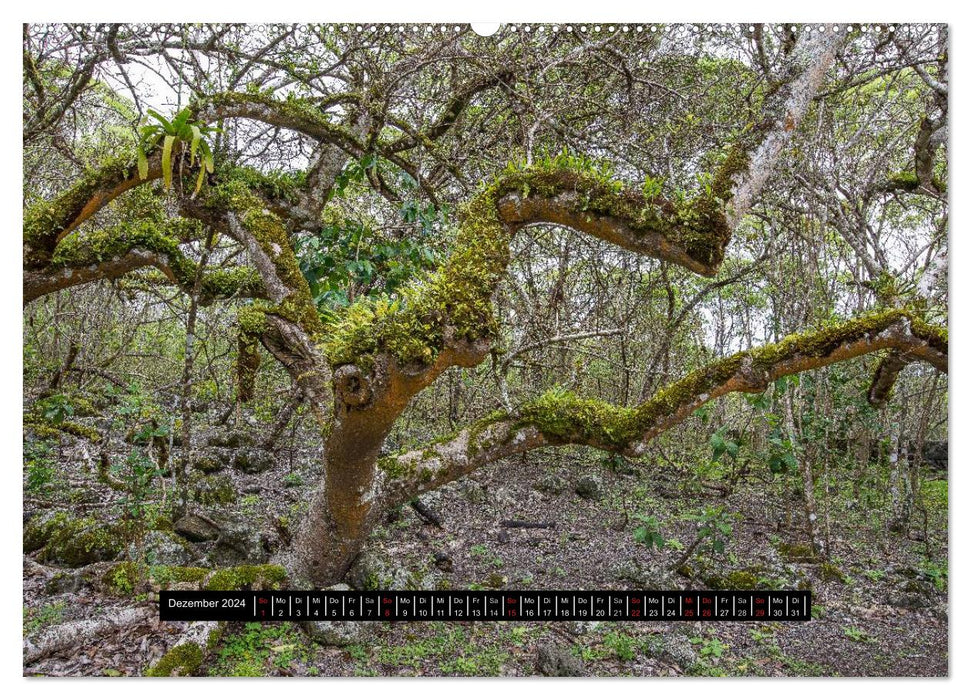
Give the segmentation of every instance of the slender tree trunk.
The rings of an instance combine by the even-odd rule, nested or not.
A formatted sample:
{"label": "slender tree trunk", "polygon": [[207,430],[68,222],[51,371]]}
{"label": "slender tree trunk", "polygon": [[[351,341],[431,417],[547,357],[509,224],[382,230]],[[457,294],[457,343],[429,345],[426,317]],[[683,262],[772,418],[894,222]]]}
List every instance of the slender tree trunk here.
{"label": "slender tree trunk", "polygon": [[891,516],[887,527],[891,532],[900,533],[905,531],[909,523],[911,516],[913,498],[910,481],[908,477],[908,453],[905,435],[904,424],[906,417],[906,404],[902,403],[899,416],[896,421],[891,418],[890,433],[890,482]]}
{"label": "slender tree trunk", "polygon": [[186,327],[185,354],[181,379],[181,394],[180,398],[182,418],[181,434],[182,442],[182,458],[175,461],[174,474],[176,493],[176,508],[183,513],[188,507],[189,500],[188,467],[192,457],[191,432],[192,415],[191,408],[191,397],[197,315],[204,271],[214,242],[213,234],[211,230],[207,237],[200,261],[197,267],[193,287],[191,291]]}
{"label": "slender tree trunk", "polygon": [[815,494],[815,482],[811,461],[800,448],[801,442],[798,438],[793,403],[793,392],[791,388],[786,394],[784,403],[785,411],[785,424],[802,483],[803,506],[809,540],[814,552],[820,555],[825,554],[825,547],[819,536],[818,523],[818,512]]}

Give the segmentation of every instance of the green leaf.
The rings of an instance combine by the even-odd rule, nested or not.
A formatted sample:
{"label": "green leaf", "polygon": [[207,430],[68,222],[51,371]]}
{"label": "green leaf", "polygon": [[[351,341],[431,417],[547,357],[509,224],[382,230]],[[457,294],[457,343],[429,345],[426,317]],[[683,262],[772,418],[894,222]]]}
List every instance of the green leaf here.
{"label": "green leaf", "polygon": [[147,157],[144,150],[140,144],[137,148],[137,165],[140,180],[146,180],[148,176],[148,164]]}
{"label": "green leaf", "polygon": [[192,197],[195,197],[201,189],[207,171],[204,167],[200,167],[197,179],[196,186],[192,194]]}
{"label": "green leaf", "polygon": [[150,109],[146,113],[151,116],[160,122],[166,133],[171,134],[173,133],[172,124],[167,119],[154,110]]}
{"label": "green leaf", "polygon": [[210,174],[214,172],[214,160],[212,152],[209,146],[205,141],[201,141],[199,145],[202,165],[206,171]]}
{"label": "green leaf", "polygon": [[170,133],[177,136],[181,136],[188,121],[190,114],[189,108],[184,108],[179,111],[172,123]]}
{"label": "green leaf", "polygon": [[201,138],[201,133],[199,127],[196,125],[191,125],[190,130],[191,128],[192,137],[190,149],[190,164],[195,163],[196,154]]}
{"label": "green leaf", "polygon": [[166,190],[171,187],[172,175],[172,163],[171,161],[173,148],[176,137],[171,134],[166,134],[164,141],[162,155],[162,165],[164,184]]}

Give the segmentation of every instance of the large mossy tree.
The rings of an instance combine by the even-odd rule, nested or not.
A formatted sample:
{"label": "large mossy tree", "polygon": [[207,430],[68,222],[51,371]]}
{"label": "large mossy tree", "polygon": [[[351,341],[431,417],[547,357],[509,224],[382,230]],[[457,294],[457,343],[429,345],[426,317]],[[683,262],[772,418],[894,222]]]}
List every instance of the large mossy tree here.
{"label": "large mossy tree", "polygon": [[[636,458],[651,441],[708,402],[733,392],[759,393],[780,378],[873,353],[888,353],[870,392],[875,403],[885,398],[899,369],[918,359],[947,372],[947,336],[929,309],[931,294],[884,292],[873,309],[699,366],[640,401],[621,406],[556,389],[480,418],[416,449],[385,455],[385,441],[403,411],[450,367],[476,367],[501,352],[504,331],[493,306],[510,264],[512,240],[539,225],[561,226],[702,277],[717,276],[737,230],[780,175],[798,163],[801,134],[821,120],[820,95],[881,77],[866,56],[874,41],[851,27],[785,27],[778,31],[709,36],[704,52],[619,26],[594,38],[566,32],[507,38],[502,47],[464,31],[400,33],[379,26],[344,35],[336,28],[285,28],[247,35],[232,27],[189,28],[92,26],[24,28],[25,147],[30,159],[71,135],[76,146],[112,154],[65,181],[28,182],[24,229],[24,304],[98,280],[137,279],[139,284],[176,286],[198,304],[226,303],[238,305],[238,400],[250,400],[263,348],[284,367],[317,422],[324,455],[324,473],[284,560],[294,578],[321,586],[341,580],[382,513],[505,457],[555,445],[585,445]],[[408,197],[457,211],[446,256],[404,282],[337,307],[324,304],[300,253],[302,242],[333,223],[343,196],[355,187],[397,207]],[[946,86],[926,62],[920,66],[932,104],[915,140],[914,168],[882,180],[882,196],[904,191],[939,199],[944,185],[933,164],[946,120]],[[169,68],[179,94],[192,94],[179,117],[149,116],[131,76],[148,58]],[[70,119],[95,109],[88,104],[120,103],[136,125],[87,135],[71,130]],[[159,125],[159,138],[133,141],[138,132],[139,116]],[[667,159],[677,159],[687,185],[658,175]],[[873,262],[874,281],[886,272],[863,241],[860,255]],[[749,62],[730,55],[732,45],[753,47]],[[655,67],[682,77],[664,85]],[[698,89],[688,105],[678,89]],[[853,215],[837,203],[834,218]],[[212,159],[201,157],[200,143],[211,149]]]}

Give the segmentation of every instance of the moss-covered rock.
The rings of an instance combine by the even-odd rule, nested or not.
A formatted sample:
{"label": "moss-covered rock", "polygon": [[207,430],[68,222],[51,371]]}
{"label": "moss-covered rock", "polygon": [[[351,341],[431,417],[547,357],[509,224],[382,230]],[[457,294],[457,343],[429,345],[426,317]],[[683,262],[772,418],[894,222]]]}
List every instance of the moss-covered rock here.
{"label": "moss-covered rock", "polygon": [[183,538],[170,529],[164,530],[150,530],[142,536],[140,542],[130,544],[128,548],[128,557],[134,559],[141,559],[152,564],[168,566],[181,566],[190,563],[196,556],[190,544]]}
{"label": "moss-covered rock", "polygon": [[787,561],[802,563],[811,562],[815,561],[817,557],[811,545],[804,543],[791,543],[781,542],[776,545],[776,549]]}
{"label": "moss-covered rock", "polygon": [[273,468],[276,464],[276,460],[274,455],[271,451],[257,447],[243,447],[237,450],[233,458],[233,468],[248,474],[258,474]]}
{"label": "moss-covered rock", "polygon": [[178,645],[169,650],[158,662],[146,671],[145,676],[152,677],[189,676],[194,675],[202,664],[204,657],[203,651],[199,645],[191,642]]}
{"label": "moss-covered rock", "polygon": [[220,535],[220,528],[208,519],[195,514],[186,514],[177,521],[173,527],[175,533],[185,538],[191,542],[204,542],[214,540]]}
{"label": "moss-covered rock", "polygon": [[213,431],[207,438],[207,444],[212,447],[233,448],[247,447],[255,444],[255,438],[251,431],[243,429],[231,428],[233,429],[219,430]]}
{"label": "moss-covered rock", "polygon": [[223,470],[231,464],[232,460],[232,453],[225,449],[209,448],[204,453],[196,455],[192,461],[192,468],[205,474],[209,474]]}
{"label": "moss-covered rock", "polygon": [[231,478],[223,474],[209,474],[192,481],[192,498],[201,504],[210,506],[217,505],[227,505],[236,502],[238,494]]}
{"label": "moss-covered rock", "polygon": [[112,560],[124,549],[126,538],[123,528],[119,525],[101,522],[93,517],[78,518],[66,511],[55,511],[36,517],[25,525],[23,543],[25,552],[38,552],[37,560],[73,567],[78,567],[97,562]]}
{"label": "moss-covered rock", "polygon": [[834,564],[830,562],[825,562],[819,566],[819,575],[821,579],[827,582],[839,583],[843,584],[847,583],[848,578],[842,570]]}
{"label": "moss-covered rock", "polygon": [[209,572],[207,569],[196,567],[156,565],[149,565],[139,562],[128,561],[120,563],[110,568],[102,575],[100,583],[109,591],[117,595],[131,595],[141,588],[148,587],[157,590],[165,589],[177,584],[199,584]]}

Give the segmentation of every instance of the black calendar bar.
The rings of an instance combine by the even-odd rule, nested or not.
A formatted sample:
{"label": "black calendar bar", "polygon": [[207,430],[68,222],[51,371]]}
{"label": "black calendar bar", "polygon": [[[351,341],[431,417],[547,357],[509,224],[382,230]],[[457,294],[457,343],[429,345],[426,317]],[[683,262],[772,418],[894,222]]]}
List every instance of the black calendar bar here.
{"label": "black calendar bar", "polygon": [[254,591],[242,592],[196,591],[161,591],[159,601],[161,621],[293,621],[316,620],[351,621],[677,621],[805,621],[811,620],[811,592],[794,590],[753,591],[397,591]]}

